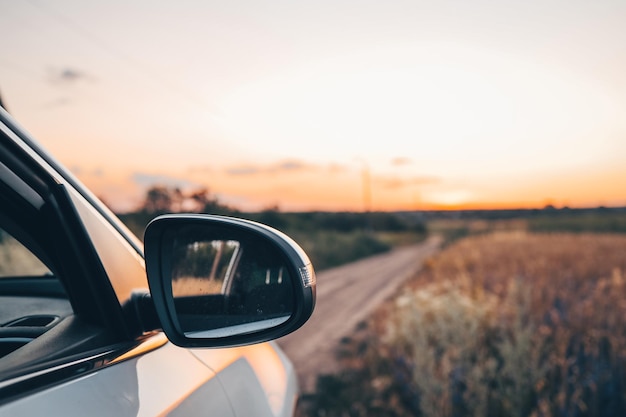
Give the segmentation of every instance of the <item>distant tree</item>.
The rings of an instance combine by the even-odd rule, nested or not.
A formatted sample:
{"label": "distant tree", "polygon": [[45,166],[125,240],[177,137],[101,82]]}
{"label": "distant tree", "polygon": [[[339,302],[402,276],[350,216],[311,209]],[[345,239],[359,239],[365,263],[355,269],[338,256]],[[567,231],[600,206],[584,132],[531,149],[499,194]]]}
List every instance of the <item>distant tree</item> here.
{"label": "distant tree", "polygon": [[204,187],[191,191],[188,196],[188,199],[193,207],[191,209],[194,211],[203,212],[207,206],[211,202],[210,193],[207,187]]}
{"label": "distant tree", "polygon": [[186,211],[191,212],[226,215],[234,215],[239,211],[219,202],[217,198],[211,196],[208,189],[205,187],[197,188],[190,191],[184,191],[178,188],[171,188],[160,185],[156,185],[148,188],[143,204],[138,211],[150,214],[157,214]]}
{"label": "distant tree", "polygon": [[236,215],[241,212],[239,210],[223,204],[219,202],[218,198],[209,199],[202,210],[203,213],[211,214],[224,215]]}
{"label": "distant tree", "polygon": [[281,214],[278,206],[273,206],[265,209],[258,214],[257,220],[260,222],[273,227],[277,229],[284,230],[287,226],[287,221],[285,217]]}
{"label": "distant tree", "polygon": [[[174,202],[177,200],[177,192],[165,186],[157,185],[151,187],[147,190],[145,199],[142,208],[143,211],[154,214],[155,213],[164,213],[173,211]],[[178,194],[181,192],[178,189]]]}
{"label": "distant tree", "polygon": [[174,212],[179,212],[183,210],[183,205],[185,198],[184,194],[183,193],[180,188],[177,187],[172,190],[171,191],[172,199],[169,211]]}

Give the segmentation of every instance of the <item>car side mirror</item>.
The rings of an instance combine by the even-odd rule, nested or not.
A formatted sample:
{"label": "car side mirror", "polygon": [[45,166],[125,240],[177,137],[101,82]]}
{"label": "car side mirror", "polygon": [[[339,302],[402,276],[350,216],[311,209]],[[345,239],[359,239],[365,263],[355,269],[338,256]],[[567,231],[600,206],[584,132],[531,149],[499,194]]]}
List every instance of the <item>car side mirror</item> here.
{"label": "car side mirror", "polygon": [[178,214],[158,216],[147,226],[144,237],[146,266],[151,296],[164,332],[175,345],[186,347],[218,347],[235,346],[262,342],[283,336],[301,327],[312,314],[315,302],[316,286],[314,270],[306,254],[292,239],[273,228],[247,220],[213,215]]}

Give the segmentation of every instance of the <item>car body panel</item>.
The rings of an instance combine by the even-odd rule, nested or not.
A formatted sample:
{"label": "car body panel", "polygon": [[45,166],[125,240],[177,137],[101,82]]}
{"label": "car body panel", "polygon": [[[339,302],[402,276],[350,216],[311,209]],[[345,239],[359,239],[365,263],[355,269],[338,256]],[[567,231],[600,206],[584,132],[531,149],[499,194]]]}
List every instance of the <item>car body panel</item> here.
{"label": "car body panel", "polygon": [[233,410],[219,380],[215,378],[215,373],[202,363],[188,351],[169,343],[147,354],[141,355],[22,398],[0,407],[0,415],[15,416],[55,415],[62,416],[129,416],[185,415],[190,416],[201,415],[234,416]]}
{"label": "car body panel", "polygon": [[[298,385],[294,368],[282,350],[273,341],[258,345],[224,349],[192,349],[193,354],[218,374],[218,378],[223,382],[237,415],[242,416],[261,415],[288,416],[292,415],[296,405],[298,394]],[[240,401],[244,397],[247,401]]]}
{"label": "car body panel", "polygon": [[[158,415],[249,416],[287,416],[293,413],[297,396],[297,381],[292,365],[277,345],[271,342],[237,348],[219,349],[189,349],[178,347],[168,342],[163,333],[137,335],[135,340],[117,340],[122,345],[141,345],[109,361],[105,352],[115,348],[104,345],[96,352],[72,353],[72,357],[55,359],[55,368],[46,367],[46,358],[5,379],[0,379],[0,394],[11,393],[6,398],[0,397],[0,416],[62,415],[67,416],[154,416]],[[103,273],[82,277],[86,280],[106,280],[114,290],[99,296],[111,298],[103,306],[119,305],[120,312],[134,291],[144,291],[148,288],[142,251],[136,238],[76,179],[50,156],[0,107],[0,131],[27,155],[28,164],[49,182],[63,188],[72,212],[67,218],[74,222],[73,226],[83,229],[100,261]],[[111,320],[126,328],[129,318],[118,314]],[[147,338],[153,342],[141,341]]]}
{"label": "car body panel", "polygon": [[119,303],[123,305],[128,302],[133,291],[148,291],[148,284],[145,269],[145,263],[143,257],[133,249],[128,240],[123,238],[116,230],[88,201],[84,199],[82,195],[71,188],[69,194],[90,237],[110,281]]}

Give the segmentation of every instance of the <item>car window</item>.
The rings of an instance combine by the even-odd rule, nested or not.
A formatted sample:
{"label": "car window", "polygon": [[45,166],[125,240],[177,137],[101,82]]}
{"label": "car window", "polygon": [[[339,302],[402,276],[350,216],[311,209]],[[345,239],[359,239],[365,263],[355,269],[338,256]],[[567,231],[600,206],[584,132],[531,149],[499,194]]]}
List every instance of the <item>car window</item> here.
{"label": "car window", "polygon": [[0,278],[51,275],[51,271],[28,249],[6,231],[0,228]]}
{"label": "car window", "polygon": [[143,257],[137,252],[127,239],[123,238],[113,225],[79,193],[73,189],[68,189],[69,195],[98,255],[106,272],[120,304],[124,305],[130,298],[132,293],[136,291],[148,291],[148,286]]}

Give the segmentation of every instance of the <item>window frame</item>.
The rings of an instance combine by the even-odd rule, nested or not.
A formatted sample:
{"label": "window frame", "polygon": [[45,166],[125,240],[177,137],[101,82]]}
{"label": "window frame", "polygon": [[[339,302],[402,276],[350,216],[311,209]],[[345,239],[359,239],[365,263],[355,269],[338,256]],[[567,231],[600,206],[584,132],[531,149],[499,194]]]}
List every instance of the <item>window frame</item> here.
{"label": "window frame", "polygon": [[[4,173],[5,180],[0,180],[0,201],[8,203],[3,205],[3,228],[21,243],[44,263],[62,284],[74,312],[63,325],[59,324],[48,332],[19,349],[0,359],[0,382],[18,378],[23,378],[56,365],[75,361],[77,357],[93,356],[94,352],[111,351],[113,346],[127,345],[137,339],[137,335],[132,332],[98,255],[69,194],[68,185],[61,182],[50,167],[45,166],[28,152],[28,146],[0,119],[0,174]],[[36,276],[17,291],[26,292],[39,282]],[[45,336],[45,343],[36,343]]]}

